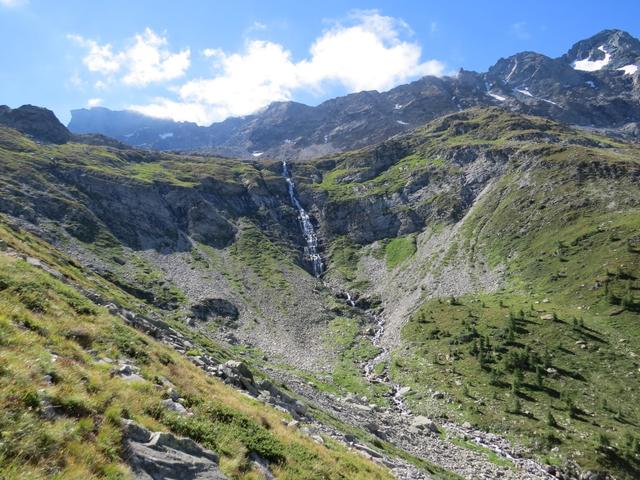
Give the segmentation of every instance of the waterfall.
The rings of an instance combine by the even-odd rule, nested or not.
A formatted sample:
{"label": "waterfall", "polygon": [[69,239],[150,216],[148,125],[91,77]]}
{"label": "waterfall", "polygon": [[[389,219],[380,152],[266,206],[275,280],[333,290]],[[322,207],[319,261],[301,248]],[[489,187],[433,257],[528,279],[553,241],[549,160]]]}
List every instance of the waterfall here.
{"label": "waterfall", "polygon": [[298,218],[302,232],[306,245],[304,249],[304,260],[308,262],[312,265],[313,273],[317,278],[324,272],[324,265],[318,250],[318,239],[315,230],[308,214],[298,200],[294,183],[286,161],[282,160],[282,174],[286,181],[288,186],[288,191],[291,203],[298,212]]}

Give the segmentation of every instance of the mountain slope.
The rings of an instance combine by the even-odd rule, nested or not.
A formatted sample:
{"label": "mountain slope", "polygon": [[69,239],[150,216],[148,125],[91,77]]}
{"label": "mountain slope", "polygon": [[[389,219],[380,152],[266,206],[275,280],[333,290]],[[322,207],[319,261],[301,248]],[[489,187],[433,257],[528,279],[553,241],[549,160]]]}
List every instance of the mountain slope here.
{"label": "mountain slope", "polygon": [[[326,269],[321,278],[314,278],[304,256],[305,243],[280,162],[256,162],[136,150],[107,144],[40,144],[9,128],[0,128],[0,209],[10,223],[60,248],[135,307],[151,311],[191,342],[173,345],[180,353],[202,363],[203,351],[242,358],[307,404],[313,418],[308,427],[390,465],[398,479],[463,477],[548,478],[550,471],[571,479],[589,471],[628,479],[637,476],[637,352],[639,348],[637,302],[640,157],[639,146],[570,127],[542,118],[511,113],[499,108],[479,108],[448,115],[376,145],[289,165],[296,192],[315,229]],[[235,383],[256,398],[274,398],[246,378]]]}
{"label": "mountain slope", "polygon": [[640,188],[640,152],[636,146],[577,131],[540,118],[513,115],[497,109],[466,111],[444,117],[408,135],[393,138],[383,144],[305,165],[309,184],[299,181],[301,193],[319,220],[323,234],[330,243],[326,281],[345,285],[357,303],[376,303],[385,322],[381,342],[394,352],[374,367],[387,372],[393,382],[412,387],[406,401],[413,412],[467,422],[499,434],[519,437],[553,464],[568,458],[587,469],[614,472],[618,478],[635,478],[640,470],[635,427],[638,421],[638,307]]}
{"label": "mountain slope", "polygon": [[[326,437],[326,446],[287,425],[292,416],[251,399],[206,374],[193,358],[228,358],[228,354],[215,345],[191,338],[201,353],[190,353],[189,360],[152,336],[146,335],[128,326],[128,321],[117,313],[114,302],[140,311],[136,299],[95,275],[61,253],[0,217],[0,398],[1,410],[0,475],[4,478],[146,478],[144,471],[161,475],[190,475],[194,478],[261,478],[267,472],[282,478],[391,478],[388,472]],[[189,437],[216,451],[219,455],[201,449],[191,440],[185,440],[167,433],[154,437],[159,449],[149,456],[150,444],[135,446],[149,429]],[[158,329],[169,331],[171,327],[156,319]],[[156,316],[153,311],[145,307],[144,315]],[[140,314],[128,311],[129,321]]]}
{"label": "mountain slope", "polygon": [[256,114],[240,118],[233,118],[206,127],[149,118],[130,112],[112,112],[103,108],[73,111],[69,128],[76,133],[102,133],[134,146],[170,150],[197,150],[250,159],[254,157],[271,158],[305,159],[378,143],[395,134],[407,131],[441,115],[479,106],[501,106],[512,111],[543,116],[570,124],[609,129],[632,137],[638,133],[640,88],[638,66],[640,62],[640,41],[619,30],[606,30],[577,43],[562,57],[555,59],[533,52],[524,52],[500,60],[484,74],[462,70],[454,77],[427,77],[382,93],[375,91],[357,93],[333,99],[312,107],[293,102],[275,102]]}

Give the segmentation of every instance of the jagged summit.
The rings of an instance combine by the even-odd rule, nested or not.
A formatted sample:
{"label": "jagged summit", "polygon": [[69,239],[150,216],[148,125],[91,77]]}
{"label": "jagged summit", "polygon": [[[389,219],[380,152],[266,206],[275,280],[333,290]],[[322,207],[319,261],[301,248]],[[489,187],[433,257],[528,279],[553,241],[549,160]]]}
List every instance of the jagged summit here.
{"label": "jagged summit", "polygon": [[615,29],[604,30],[589,38],[578,42],[562,57],[563,61],[571,65],[576,69],[586,71],[613,70],[640,63],[640,41],[624,31]]}
{"label": "jagged summit", "polygon": [[0,105],[0,124],[13,128],[32,137],[37,140],[45,142],[61,144],[69,141],[71,137],[69,130],[60,122],[52,111],[45,108],[29,105],[24,105],[18,108],[13,109],[5,105]]}
{"label": "jagged summit", "polygon": [[585,83],[580,74],[564,62],[535,52],[522,52],[504,59],[500,59],[495,65],[490,68],[487,74],[487,78],[492,81],[512,86],[526,87],[541,82],[545,84],[558,83],[565,85],[575,86]]}

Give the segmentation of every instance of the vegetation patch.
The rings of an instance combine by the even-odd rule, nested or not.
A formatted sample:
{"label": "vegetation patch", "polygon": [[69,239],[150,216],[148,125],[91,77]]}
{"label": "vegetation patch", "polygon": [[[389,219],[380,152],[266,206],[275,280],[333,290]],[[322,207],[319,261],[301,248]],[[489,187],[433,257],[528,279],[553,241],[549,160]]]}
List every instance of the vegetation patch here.
{"label": "vegetation patch", "polygon": [[414,255],[416,251],[416,239],[415,235],[407,235],[409,236],[394,238],[388,242],[385,247],[385,256],[387,267],[393,269]]}

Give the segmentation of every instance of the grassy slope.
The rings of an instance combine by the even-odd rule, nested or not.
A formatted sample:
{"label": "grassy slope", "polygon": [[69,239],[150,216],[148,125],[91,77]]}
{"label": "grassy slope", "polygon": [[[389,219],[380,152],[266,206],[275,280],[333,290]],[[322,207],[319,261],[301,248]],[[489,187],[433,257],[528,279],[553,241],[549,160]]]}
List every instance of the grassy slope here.
{"label": "grassy slope", "polygon": [[[568,129],[545,120],[499,113],[493,109],[451,116],[437,121],[398,141],[409,145],[411,153],[366,181],[354,180],[366,167],[367,150],[337,158],[336,166],[315,188],[325,191],[333,201],[348,201],[352,195],[386,195],[402,191],[406,184],[426,171],[450,171],[447,154],[462,147],[479,146],[488,150],[509,152],[509,164],[504,176],[484,197],[441,256],[445,264],[461,257],[487,259],[490,265],[507,264],[506,285],[496,294],[473,294],[457,299],[447,298],[428,300],[416,310],[402,332],[404,345],[395,352],[391,372],[395,381],[412,387],[414,394],[408,398],[414,411],[444,415],[510,436],[533,446],[550,463],[560,463],[568,456],[586,468],[613,471],[624,479],[640,476],[639,446],[640,402],[639,362],[640,348],[640,217],[638,183],[640,148]],[[334,242],[329,272],[352,285],[366,280],[357,266],[360,255],[372,252],[372,246],[357,247],[344,239]],[[407,268],[401,260],[412,255],[405,237],[382,241],[388,270]],[[445,391],[453,401],[431,399],[434,391]]]}
{"label": "grassy slope", "polygon": [[[637,425],[640,421],[637,353],[640,349],[638,278],[640,274],[640,253],[637,248],[640,225],[640,210],[622,208],[603,215],[603,204],[596,201],[577,213],[568,202],[556,202],[546,197],[549,207],[543,209],[546,225],[522,235],[541,204],[533,202],[531,209],[522,208],[531,195],[506,186],[507,194],[488,199],[470,222],[466,237],[479,242],[492,261],[509,258],[509,279],[505,288],[495,295],[470,295],[455,301],[431,301],[419,308],[403,331],[408,350],[396,354],[396,376],[410,382],[421,392],[427,387],[450,392],[456,400],[451,408],[441,404],[436,408],[490,429],[515,434],[544,452],[557,447],[561,455],[568,455],[587,468],[610,469],[634,479],[639,473]],[[572,192],[593,190],[592,200],[610,186],[604,181],[563,187]],[[638,193],[623,179],[616,183],[615,194],[620,202]],[[555,453],[547,458],[554,462]]]}
{"label": "grassy slope", "polygon": [[[245,397],[206,375],[181,356],[127,326],[54,277],[14,255],[0,252],[0,432],[0,476],[8,478],[125,478],[131,474],[121,460],[120,418],[131,418],[155,430],[169,430],[191,437],[220,453],[222,470],[232,478],[259,478],[250,465],[248,454],[254,451],[268,460],[279,478],[389,478],[385,471],[330,441],[323,447],[282,424],[283,414]],[[69,278],[112,297],[124,304],[134,305],[138,302],[111,285],[81,270],[65,257],[32,236],[0,226],[0,240],[12,250],[41,258]],[[162,384],[167,381],[174,385],[194,413],[192,417],[177,417],[165,412],[159,403],[167,393]],[[106,357],[119,361],[132,362],[140,368],[144,381],[127,382],[111,375],[111,365],[97,361]],[[56,406],[58,414],[54,420],[42,417],[43,399]],[[49,374],[50,384],[43,378]]]}
{"label": "grassy slope", "polygon": [[[35,223],[41,222],[44,216],[54,229],[64,230],[85,248],[100,258],[112,274],[111,278],[132,291],[138,289],[145,292],[157,304],[176,305],[184,301],[184,295],[173,285],[165,281],[161,272],[136,252],[126,248],[89,209],[83,196],[70,181],[60,179],[71,175],[96,177],[113,184],[124,184],[145,194],[153,187],[178,192],[197,187],[210,195],[231,196],[258,184],[270,185],[281,180],[279,175],[249,163],[220,158],[176,155],[71,143],[63,145],[37,144],[12,129],[0,127],[0,176],[3,180],[4,205],[7,212]],[[287,251],[288,257],[295,258],[295,252]],[[56,233],[59,241],[65,241],[64,236]]]}

